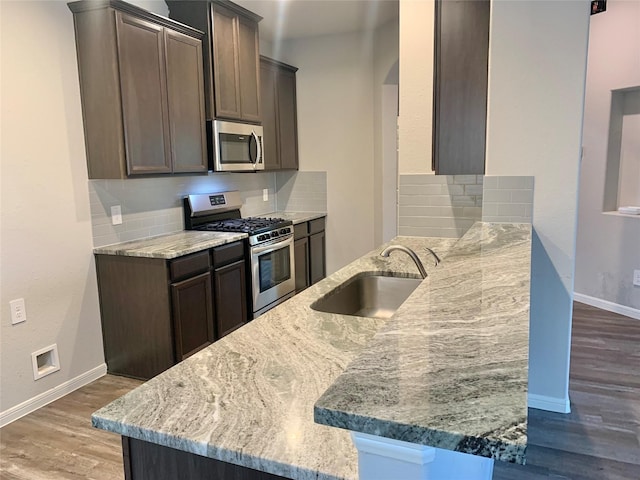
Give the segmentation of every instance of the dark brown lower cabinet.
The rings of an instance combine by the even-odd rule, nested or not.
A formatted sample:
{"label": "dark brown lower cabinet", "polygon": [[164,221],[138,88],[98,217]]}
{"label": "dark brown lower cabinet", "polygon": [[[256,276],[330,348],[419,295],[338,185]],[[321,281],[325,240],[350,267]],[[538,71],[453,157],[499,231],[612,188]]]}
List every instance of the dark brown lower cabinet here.
{"label": "dark brown lower cabinet", "polygon": [[201,480],[274,480],[286,478],[264,472],[167,447],[144,441],[123,436],[122,440],[125,480],[174,480],[178,479]]}
{"label": "dark brown lower cabinet", "polygon": [[96,255],[96,261],[105,357],[109,373],[143,379],[149,379],[224,336],[247,322],[247,288],[243,241],[233,243],[170,260],[112,255]]}
{"label": "dark brown lower cabinet", "polygon": [[243,325],[247,322],[247,313],[246,288],[238,288],[238,285],[246,285],[245,272],[245,260],[240,260],[223,267],[215,269],[214,273],[216,316],[217,338],[221,338]]}
{"label": "dark brown lower cabinet", "polygon": [[171,285],[173,308],[174,339],[176,359],[181,360],[209,345],[215,341],[214,330],[214,322],[211,281],[211,273],[207,272]]}
{"label": "dark brown lower cabinet", "polygon": [[310,285],[309,268],[309,245],[308,236],[305,236],[294,241],[295,272],[295,288],[297,293],[305,289]]}
{"label": "dark brown lower cabinet", "polygon": [[323,231],[309,236],[309,273],[311,286],[326,277],[326,253],[325,232]]}
{"label": "dark brown lower cabinet", "polygon": [[320,218],[294,225],[294,247],[295,263],[296,285],[296,294],[326,277],[326,254],[325,231],[325,217]]}

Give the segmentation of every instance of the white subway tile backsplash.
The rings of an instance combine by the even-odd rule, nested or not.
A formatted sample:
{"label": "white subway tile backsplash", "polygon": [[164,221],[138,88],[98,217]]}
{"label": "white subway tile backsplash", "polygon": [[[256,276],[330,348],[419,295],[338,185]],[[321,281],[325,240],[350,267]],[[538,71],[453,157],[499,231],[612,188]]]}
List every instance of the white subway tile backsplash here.
{"label": "white subway tile backsplash", "polygon": [[534,177],[530,176],[498,176],[498,187],[501,189],[533,189],[534,185]]}
{"label": "white subway tile backsplash", "polygon": [[511,200],[511,191],[507,190],[488,189],[485,185],[485,190],[483,196],[483,201],[486,203],[509,203]]}
{"label": "white subway tile backsplash", "polygon": [[439,237],[459,238],[477,221],[481,219],[482,191],[482,185],[483,177],[474,175],[454,176],[439,176],[427,174],[417,174],[413,175],[399,175],[399,226],[398,231],[400,235],[430,236]]}
{"label": "white subway tile backsplash", "polygon": [[511,190],[511,201],[515,203],[532,204],[533,202],[533,189],[529,189],[527,190]]}
{"label": "white subway tile backsplash", "polygon": [[276,177],[277,199],[277,210],[286,211],[321,212],[326,212],[327,208],[327,176],[326,172],[311,172],[300,171],[296,172],[277,172]]}
{"label": "white subway tile backsplash", "polygon": [[[273,212],[278,209],[276,200],[279,195],[275,172],[254,173],[211,173],[206,175],[117,180],[89,180],[90,209],[93,231],[94,247],[184,230],[182,198],[190,193],[211,193],[230,190],[240,190],[243,205],[241,209],[242,216],[253,216]],[[285,172],[291,181],[283,191],[283,208],[302,211],[326,211],[326,172]],[[111,225],[110,208],[114,205],[122,205],[123,225]],[[263,201],[263,189],[268,189],[268,201]]]}
{"label": "white subway tile backsplash", "polygon": [[465,184],[464,187],[464,194],[467,195],[483,195],[483,185],[475,184]]}
{"label": "white subway tile backsplash", "polygon": [[482,220],[488,222],[532,223],[533,198],[533,193],[534,177],[518,177],[510,176],[506,177],[498,176],[485,176],[484,181],[484,190],[482,212]]}
{"label": "white subway tile backsplash", "polygon": [[455,185],[456,184],[477,184],[477,179],[476,175],[457,175],[453,176]]}

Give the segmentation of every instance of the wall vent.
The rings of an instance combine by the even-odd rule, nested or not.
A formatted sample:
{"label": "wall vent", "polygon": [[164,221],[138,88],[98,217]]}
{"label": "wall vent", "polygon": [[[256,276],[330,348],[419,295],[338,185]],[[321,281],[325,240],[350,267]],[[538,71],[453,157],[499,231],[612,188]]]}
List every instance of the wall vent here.
{"label": "wall vent", "polygon": [[34,380],[37,380],[45,376],[60,370],[60,366],[58,353],[57,344],[52,345],[44,348],[32,353],[32,361]]}

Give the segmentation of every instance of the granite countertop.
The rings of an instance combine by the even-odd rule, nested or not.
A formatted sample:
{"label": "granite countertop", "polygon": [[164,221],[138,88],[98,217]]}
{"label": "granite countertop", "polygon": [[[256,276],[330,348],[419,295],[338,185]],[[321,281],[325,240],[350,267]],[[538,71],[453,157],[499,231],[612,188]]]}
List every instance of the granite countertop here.
{"label": "granite countertop", "polygon": [[[357,453],[347,431],[314,423],[314,403],[356,357],[386,320],[339,315],[314,311],[308,306],[345,281],[361,272],[397,272],[406,276],[418,276],[416,267],[406,255],[396,253],[385,259],[379,256],[381,246],[304,291],[94,413],[93,426],[124,435],[295,479],[357,479]],[[399,237],[392,242],[410,246],[418,252],[429,272],[437,270],[423,247],[429,246],[443,257],[457,239]]]}
{"label": "granite countertop", "polygon": [[[92,417],[93,426],[127,436],[295,479],[357,479],[358,457],[347,429],[514,461],[521,461],[526,443],[526,407],[529,286],[530,225],[477,224],[460,240],[431,238],[399,237],[390,242],[404,244],[417,252],[430,274],[389,321],[313,311],[310,305],[347,280],[363,272],[393,272],[417,278],[416,268],[407,255],[394,253],[388,258],[379,257],[383,245],[98,411]],[[444,260],[436,268],[424,247],[432,247]],[[343,428],[334,428],[313,422],[315,404],[315,420]]]}
{"label": "granite countertop", "polygon": [[149,238],[93,248],[94,254],[116,255],[153,258],[170,259],[233,242],[247,238],[247,234],[241,233],[187,231],[183,231]]}
{"label": "granite countertop", "polygon": [[281,211],[276,211],[267,214],[259,215],[256,217],[268,218],[270,217],[281,218],[292,221],[294,225],[297,224],[328,216],[326,212],[303,212]]}
{"label": "granite countertop", "polygon": [[484,224],[478,223],[458,242],[441,264],[416,290],[337,380],[315,404],[316,422],[370,434],[523,464],[526,447],[531,226],[523,224]]}

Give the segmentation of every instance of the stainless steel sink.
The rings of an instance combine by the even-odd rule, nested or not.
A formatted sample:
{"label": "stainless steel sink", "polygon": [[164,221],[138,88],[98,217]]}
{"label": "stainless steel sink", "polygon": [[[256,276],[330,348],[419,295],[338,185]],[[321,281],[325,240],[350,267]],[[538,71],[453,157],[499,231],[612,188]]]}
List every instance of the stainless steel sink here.
{"label": "stainless steel sink", "polygon": [[389,318],[417,287],[423,279],[379,275],[379,274],[368,273],[351,278],[330,292],[323,298],[310,305],[313,310],[330,313],[377,318]]}

